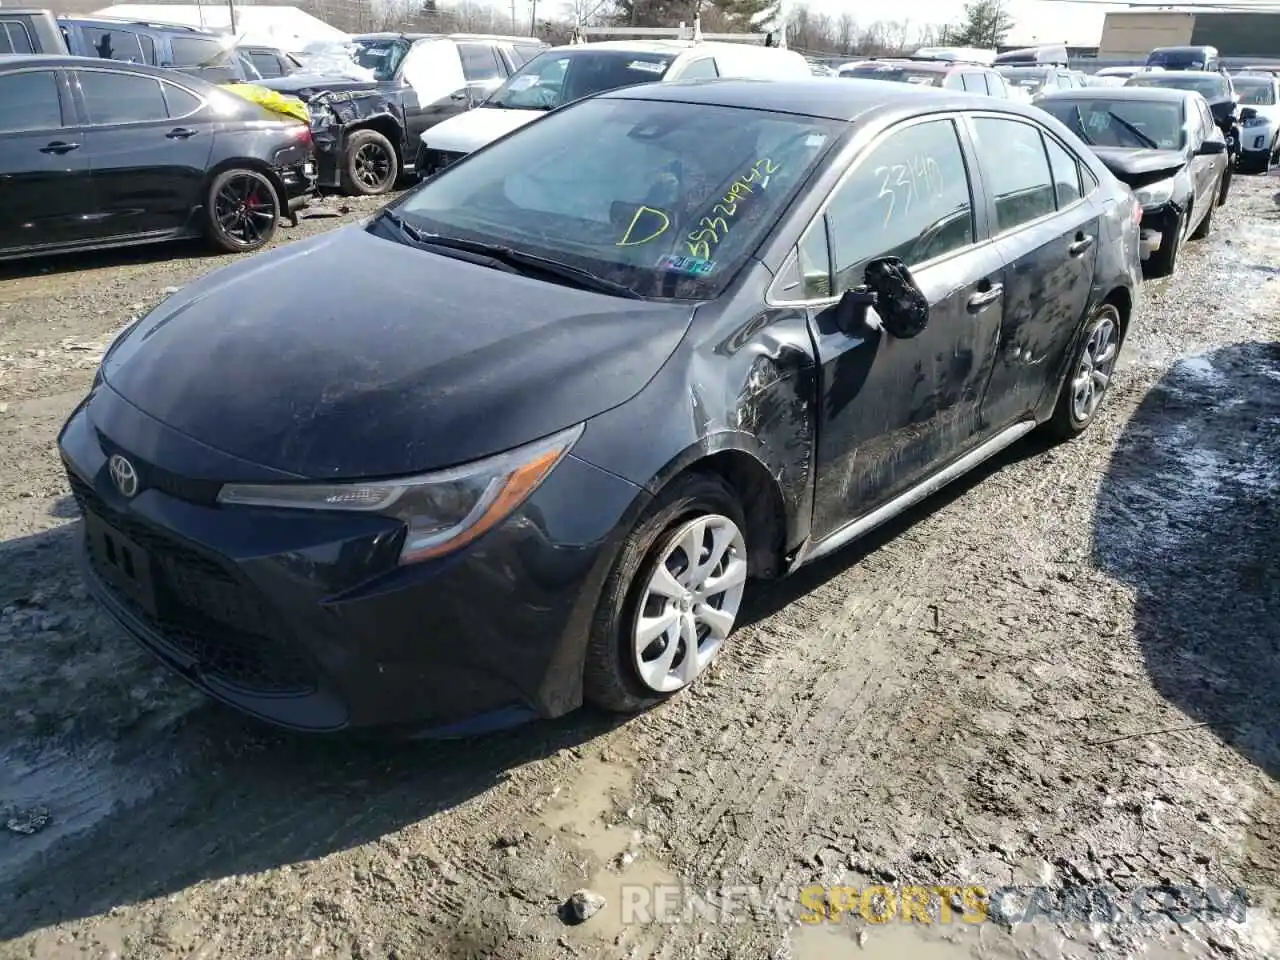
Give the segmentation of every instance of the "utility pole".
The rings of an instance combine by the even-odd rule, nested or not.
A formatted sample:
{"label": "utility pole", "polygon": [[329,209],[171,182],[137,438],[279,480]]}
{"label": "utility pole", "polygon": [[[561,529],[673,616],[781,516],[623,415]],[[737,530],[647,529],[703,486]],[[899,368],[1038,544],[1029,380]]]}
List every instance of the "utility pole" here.
{"label": "utility pole", "polygon": [[516,5],[515,0],[511,0],[510,9],[511,30],[513,35],[515,34],[517,28],[516,23]]}
{"label": "utility pole", "polygon": [[529,36],[536,36],[536,22],[537,0],[531,0],[531,15]]}
{"label": "utility pole", "polygon": [[236,35],[237,31],[235,5],[234,0],[227,0],[228,4],[230,26],[230,30],[233,37]]}

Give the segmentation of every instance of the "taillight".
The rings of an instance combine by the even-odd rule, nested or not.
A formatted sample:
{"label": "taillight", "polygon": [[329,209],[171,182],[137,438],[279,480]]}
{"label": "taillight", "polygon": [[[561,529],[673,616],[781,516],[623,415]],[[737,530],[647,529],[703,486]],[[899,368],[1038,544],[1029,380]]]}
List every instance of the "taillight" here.
{"label": "taillight", "polygon": [[1141,205],[1136,202],[1134,204],[1134,220],[1136,224],[1140,224],[1143,216],[1143,210]]}
{"label": "taillight", "polygon": [[312,140],[312,132],[309,126],[305,125],[299,125],[294,129],[293,138],[302,143],[310,143]]}

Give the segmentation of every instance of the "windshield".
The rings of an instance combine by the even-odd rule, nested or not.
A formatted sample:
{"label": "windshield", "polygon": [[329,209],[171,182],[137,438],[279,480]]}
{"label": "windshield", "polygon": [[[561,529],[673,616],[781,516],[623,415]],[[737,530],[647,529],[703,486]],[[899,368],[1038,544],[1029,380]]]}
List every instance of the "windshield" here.
{"label": "windshield", "polygon": [[1226,78],[1218,76],[1196,76],[1174,72],[1170,73],[1136,75],[1127,81],[1126,86],[1160,87],[1180,89],[1198,93],[1208,100],[1222,99],[1229,96]]}
{"label": "windshield", "polygon": [[1180,103],[1101,98],[1089,100],[1074,97],[1063,99],[1051,97],[1038,103],[1042,108],[1079,135],[1088,144],[1100,147],[1181,149],[1184,143],[1182,109]]}
{"label": "windshield", "polygon": [[359,66],[372,70],[376,81],[388,81],[393,79],[410,46],[407,42],[399,39],[385,40],[357,40],[354,44],[353,59]]}
{"label": "windshield", "polygon": [[1041,67],[999,67],[998,71],[1006,80],[1011,85],[1036,93],[1046,85],[1050,72]]}
{"label": "windshield", "polygon": [[843,68],[840,72],[840,76],[846,78],[871,79],[907,83],[930,86],[941,86],[945,75],[942,71],[921,69],[902,64],[885,64],[868,64]]}
{"label": "windshield", "polygon": [[1239,96],[1239,103],[1243,105],[1260,105],[1267,106],[1276,104],[1273,81],[1269,78],[1250,78],[1236,77],[1233,83]]}
{"label": "windshield", "polygon": [[597,51],[542,53],[528,62],[485,101],[484,106],[514,109],[549,110],[570,102],[614,89],[661,80],[674,60],[673,55],[617,50]]}
{"label": "windshield", "polygon": [[708,299],[717,294],[753,252],[843,126],[837,121],[737,108],[660,101],[596,99],[553,114],[449,167],[409,193],[393,210],[417,231],[508,247],[592,273],[646,297]]}

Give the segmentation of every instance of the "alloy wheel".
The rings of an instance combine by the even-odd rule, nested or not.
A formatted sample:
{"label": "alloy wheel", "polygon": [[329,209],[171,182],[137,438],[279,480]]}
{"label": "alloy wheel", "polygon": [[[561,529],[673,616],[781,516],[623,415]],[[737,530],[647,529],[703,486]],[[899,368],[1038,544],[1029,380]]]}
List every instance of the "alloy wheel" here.
{"label": "alloy wheel", "polygon": [[1078,423],[1086,422],[1092,417],[1102,399],[1112,375],[1117,354],[1116,324],[1111,316],[1104,316],[1095,326],[1081,354],[1077,371],[1072,383],[1072,415]]}
{"label": "alloy wheel", "polygon": [[640,603],[633,630],[633,662],[641,680],[650,690],[668,694],[691,684],[712,661],[733,628],[742,600],[748,571],[744,535],[734,522],[723,515],[711,514],[698,517],[677,529],[661,546]]}
{"label": "alloy wheel", "polygon": [[240,245],[251,246],[259,244],[271,234],[278,215],[277,201],[273,191],[265,181],[247,174],[230,178],[220,188],[215,198],[215,218],[219,228],[224,234]]}
{"label": "alloy wheel", "polygon": [[359,182],[372,189],[380,187],[386,183],[391,174],[392,160],[380,144],[374,143],[367,143],[360,146],[353,159],[354,175]]}

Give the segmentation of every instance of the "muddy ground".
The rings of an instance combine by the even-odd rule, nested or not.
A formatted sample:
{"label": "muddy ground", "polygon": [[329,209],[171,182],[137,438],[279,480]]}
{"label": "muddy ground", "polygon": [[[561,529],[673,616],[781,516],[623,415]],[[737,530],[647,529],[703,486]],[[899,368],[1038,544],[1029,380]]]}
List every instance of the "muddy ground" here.
{"label": "muddy ground", "polygon": [[[1173,280],[1150,284],[1102,418],[1080,441],[1051,450],[1029,441],[865,543],[753,596],[747,621],[716,668],[693,693],[625,724],[588,712],[472,742],[387,744],[284,736],[212,704],[151,662],[88,601],[70,560],[79,525],[52,443],[113,333],[172,289],[226,262],[189,247],[43,261],[0,272],[0,895],[0,957],[448,958],[487,957],[845,958],[1280,956],[1280,506],[1280,230],[1275,181],[1240,177],[1210,239],[1188,248]],[[840,921],[813,926],[806,885],[1044,886],[1034,923],[1000,923],[870,923],[857,907]],[[1091,923],[1052,914],[1053,898],[1082,883],[1120,891],[1177,883],[1191,898],[1247,891],[1247,913],[1178,925],[1179,908]],[[561,901],[583,886],[607,898],[599,913],[577,926],[562,920]],[[306,219],[281,242],[366,215],[374,205],[355,201],[346,217]],[[718,911],[707,890],[737,897]]]}

